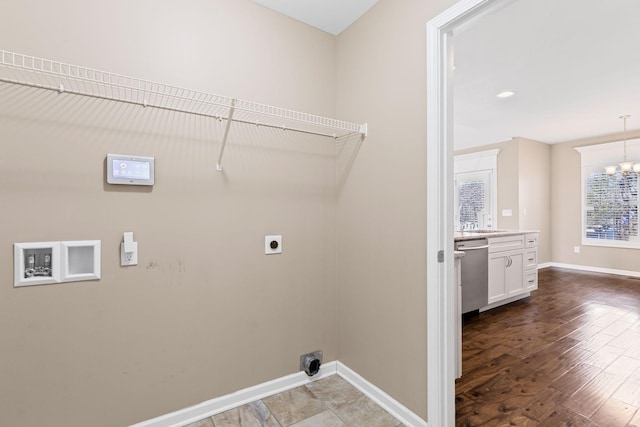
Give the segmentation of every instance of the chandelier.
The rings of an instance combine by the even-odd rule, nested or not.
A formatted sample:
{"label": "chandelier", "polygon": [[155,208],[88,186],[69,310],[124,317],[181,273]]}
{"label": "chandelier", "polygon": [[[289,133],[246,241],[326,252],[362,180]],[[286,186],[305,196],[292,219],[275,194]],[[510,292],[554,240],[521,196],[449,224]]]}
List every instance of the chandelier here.
{"label": "chandelier", "polygon": [[605,166],[605,170],[607,174],[611,176],[615,175],[617,171],[619,166],[621,172],[623,176],[627,176],[632,170],[636,173],[640,173],[640,163],[627,160],[627,153],[626,122],[630,115],[623,115],[618,118],[623,119],[624,127],[624,155],[623,162],[618,165]]}

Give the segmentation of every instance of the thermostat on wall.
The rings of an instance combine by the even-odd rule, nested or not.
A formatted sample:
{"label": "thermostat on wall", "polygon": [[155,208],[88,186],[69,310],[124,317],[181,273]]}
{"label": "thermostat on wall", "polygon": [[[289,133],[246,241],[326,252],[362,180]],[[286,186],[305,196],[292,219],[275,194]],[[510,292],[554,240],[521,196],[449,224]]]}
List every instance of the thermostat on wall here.
{"label": "thermostat on wall", "polygon": [[137,185],[154,185],[154,157],[131,156],[127,155],[108,154],[106,167],[107,171],[107,183],[112,184]]}

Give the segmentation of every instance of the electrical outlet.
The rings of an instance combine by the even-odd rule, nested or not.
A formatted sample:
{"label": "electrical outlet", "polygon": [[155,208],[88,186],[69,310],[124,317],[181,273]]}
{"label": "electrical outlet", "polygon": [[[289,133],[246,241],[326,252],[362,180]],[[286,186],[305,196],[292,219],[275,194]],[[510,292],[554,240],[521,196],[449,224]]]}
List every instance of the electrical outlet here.
{"label": "electrical outlet", "polygon": [[574,253],[579,254],[580,252],[580,246],[574,246]]}
{"label": "electrical outlet", "polygon": [[125,252],[124,247],[124,243],[121,244],[121,266],[129,266],[138,264],[138,242],[133,242],[133,251],[129,252]]}
{"label": "electrical outlet", "polygon": [[265,254],[278,254],[282,253],[282,235],[266,235],[265,238]]}

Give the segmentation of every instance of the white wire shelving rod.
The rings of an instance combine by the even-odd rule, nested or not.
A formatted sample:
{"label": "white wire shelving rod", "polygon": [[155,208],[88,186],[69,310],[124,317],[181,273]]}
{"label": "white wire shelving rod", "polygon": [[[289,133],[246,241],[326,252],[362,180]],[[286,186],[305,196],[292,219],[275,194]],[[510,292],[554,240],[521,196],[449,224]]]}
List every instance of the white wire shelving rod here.
{"label": "white wire shelving rod", "polygon": [[234,99],[232,102],[232,105],[229,111],[229,115],[227,121],[224,134],[223,139],[220,146],[217,163],[216,164],[216,169],[221,172],[222,168],[222,159],[224,152],[227,140],[234,114],[237,100]]}
{"label": "white wire shelving rod", "polygon": [[[0,81],[32,87],[121,102],[155,108],[210,117],[227,121],[225,132],[218,158],[217,168],[221,171],[221,162],[231,122],[268,127],[337,139],[341,137],[359,134],[363,138],[367,136],[367,125],[348,122],[248,101],[164,84],[108,72],[12,52],[0,50]],[[255,120],[239,117],[239,113],[261,117],[271,121]],[[321,129],[307,129],[297,126],[289,126],[285,122],[310,126]]]}

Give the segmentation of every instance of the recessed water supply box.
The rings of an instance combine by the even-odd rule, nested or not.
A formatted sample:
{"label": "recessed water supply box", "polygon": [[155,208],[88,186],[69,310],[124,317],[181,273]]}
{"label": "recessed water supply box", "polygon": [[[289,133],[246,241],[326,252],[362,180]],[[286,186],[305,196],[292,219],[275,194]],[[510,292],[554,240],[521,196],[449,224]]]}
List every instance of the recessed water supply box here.
{"label": "recessed water supply box", "polygon": [[40,242],[14,243],[14,287],[50,284],[65,282],[87,280],[95,280],[100,278],[100,241],[96,240],[86,241]]}
{"label": "recessed water supply box", "polygon": [[60,247],[59,242],[35,242],[31,243],[14,243],[14,287],[58,283],[60,280],[59,257],[60,259]]}

